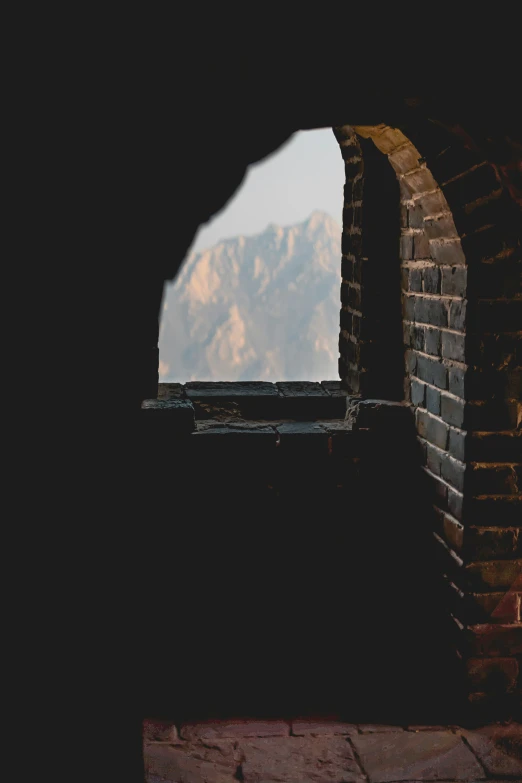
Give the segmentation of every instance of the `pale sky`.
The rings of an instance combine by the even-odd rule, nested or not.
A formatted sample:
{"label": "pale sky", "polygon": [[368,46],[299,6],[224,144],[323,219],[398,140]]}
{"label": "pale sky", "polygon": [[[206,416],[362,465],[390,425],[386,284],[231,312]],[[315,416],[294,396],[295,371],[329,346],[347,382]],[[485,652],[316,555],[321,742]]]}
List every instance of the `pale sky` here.
{"label": "pale sky", "polygon": [[199,230],[191,250],[198,251],[213,246],[221,240],[241,235],[259,234],[271,223],[285,226],[304,221],[316,209],[330,214],[341,226],[344,179],[344,166],[339,147],[332,130],[328,128],[297,133],[276,152],[250,168],[239,190],[221,212]]}

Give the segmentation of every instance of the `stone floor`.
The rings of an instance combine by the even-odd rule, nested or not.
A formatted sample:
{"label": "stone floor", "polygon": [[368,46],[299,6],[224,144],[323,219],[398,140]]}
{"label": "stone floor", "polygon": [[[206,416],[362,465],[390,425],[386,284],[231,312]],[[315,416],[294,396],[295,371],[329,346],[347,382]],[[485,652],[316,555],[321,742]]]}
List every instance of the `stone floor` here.
{"label": "stone floor", "polygon": [[332,720],[294,720],[290,721],[224,721],[176,725],[148,720],[144,725],[145,759],[148,783],[318,783],[382,783],[434,781],[466,781],[470,783],[488,780],[522,782],[522,723],[493,724],[476,728],[453,726],[429,726],[355,725]]}

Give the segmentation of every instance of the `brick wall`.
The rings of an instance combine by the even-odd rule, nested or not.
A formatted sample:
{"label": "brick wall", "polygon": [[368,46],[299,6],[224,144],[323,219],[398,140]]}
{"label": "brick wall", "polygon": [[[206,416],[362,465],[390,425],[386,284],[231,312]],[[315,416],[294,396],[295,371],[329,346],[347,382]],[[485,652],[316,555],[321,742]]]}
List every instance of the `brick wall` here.
{"label": "brick wall", "polygon": [[399,187],[396,178],[385,157],[377,151],[373,142],[357,137],[350,127],[335,129],[345,163],[346,177],[342,243],[342,272],[339,351],[339,373],[353,393],[395,400],[402,399],[403,376],[402,321],[400,300],[399,247],[400,224]]}
{"label": "brick wall", "polygon": [[[364,214],[380,205],[364,198],[383,182],[382,171],[373,164],[377,150],[400,185],[400,261],[405,370],[404,396],[413,406],[424,468],[433,492],[434,532],[451,613],[457,628],[457,645],[464,659],[472,701],[485,701],[504,692],[520,698],[522,638],[520,608],[522,589],[522,503],[521,378],[522,298],[520,280],[520,211],[503,184],[498,168],[482,159],[478,151],[443,128],[427,122],[404,132],[385,126],[335,128],[346,167],[340,353],[340,375],[347,389],[365,396],[388,397],[389,390],[375,372],[366,342],[378,344],[384,323],[376,317],[371,301],[381,285],[378,279],[368,286],[357,281],[358,268],[381,278],[384,257],[394,263],[393,250],[377,252],[379,216],[369,219]],[[365,247],[365,229],[377,234],[373,249],[373,262]],[[387,280],[389,296],[395,296]]]}

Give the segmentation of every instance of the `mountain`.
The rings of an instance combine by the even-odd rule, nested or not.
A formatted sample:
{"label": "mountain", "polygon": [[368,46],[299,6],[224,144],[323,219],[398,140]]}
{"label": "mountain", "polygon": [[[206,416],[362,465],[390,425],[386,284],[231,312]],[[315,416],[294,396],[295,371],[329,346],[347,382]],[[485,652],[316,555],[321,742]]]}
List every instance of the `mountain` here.
{"label": "mountain", "polygon": [[340,295],[341,228],[328,214],[316,211],[304,222],[288,227],[270,225],[259,235],[228,239],[207,250],[190,254],[175,282],[166,288],[160,331],[160,381],[219,380],[320,380],[337,378]]}

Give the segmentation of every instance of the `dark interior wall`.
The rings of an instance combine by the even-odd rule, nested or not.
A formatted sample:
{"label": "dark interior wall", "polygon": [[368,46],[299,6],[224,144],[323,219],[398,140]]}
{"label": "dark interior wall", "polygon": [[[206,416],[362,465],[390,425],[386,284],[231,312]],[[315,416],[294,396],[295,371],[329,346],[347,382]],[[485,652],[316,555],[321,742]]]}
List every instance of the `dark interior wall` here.
{"label": "dark interior wall", "polygon": [[[517,89],[504,78],[470,79],[469,72],[430,80],[423,66],[415,84],[390,71],[389,62],[375,54],[376,72],[352,78],[358,58],[343,26],[343,46],[333,47],[327,34],[322,47],[286,34],[278,46],[269,35],[238,53],[233,36],[228,47],[212,28],[202,44],[200,23],[164,25],[165,37],[147,30],[141,15],[133,30],[127,14],[115,26],[97,17],[95,35],[83,35],[88,27],[58,24],[60,46],[38,33],[46,48],[44,58],[15,61],[13,68],[27,71],[28,89],[20,91],[20,106],[31,106],[19,158],[23,196],[16,205],[26,243],[21,250],[24,294],[29,285],[45,303],[31,323],[35,329],[22,347],[23,362],[36,333],[43,355],[28,405],[16,407],[16,501],[24,516],[15,546],[8,551],[18,565],[13,582],[21,605],[12,639],[22,640],[23,671],[16,685],[31,684],[20,701],[32,726],[31,748],[45,736],[49,746],[36,759],[39,775],[46,764],[57,777],[93,780],[143,781],[140,763],[142,701],[135,683],[146,619],[141,551],[150,513],[144,469],[156,456],[139,450],[137,435],[139,404],[153,384],[156,370],[144,360],[143,334],[156,329],[163,279],[173,279],[199,225],[223,206],[240,184],[246,165],[268,153],[298,129],[385,122],[410,128],[427,119],[445,123],[495,167],[512,202],[520,204],[521,131]],[[21,295],[16,298],[16,330],[23,323]],[[175,501],[179,476],[171,475],[169,489]],[[44,276],[50,283],[49,299],[40,294]],[[60,763],[56,761],[56,728],[60,731]],[[180,509],[174,509],[173,524],[184,524]],[[438,90],[427,95],[425,84],[439,84]],[[18,411],[28,426],[20,435]],[[184,554],[173,549],[172,562]],[[501,68],[510,71],[504,55]],[[44,67],[52,59],[52,74]]]}

